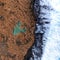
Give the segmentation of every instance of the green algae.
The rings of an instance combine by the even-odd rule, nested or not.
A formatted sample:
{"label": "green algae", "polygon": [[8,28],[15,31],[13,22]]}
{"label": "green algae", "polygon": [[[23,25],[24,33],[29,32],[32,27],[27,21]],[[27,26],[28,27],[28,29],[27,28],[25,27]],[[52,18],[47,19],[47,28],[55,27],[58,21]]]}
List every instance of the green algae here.
{"label": "green algae", "polygon": [[20,28],[21,24],[21,22],[18,22],[14,28],[13,30],[13,34],[16,35],[17,35],[17,34],[22,32],[23,34],[26,30],[25,27],[22,29]]}

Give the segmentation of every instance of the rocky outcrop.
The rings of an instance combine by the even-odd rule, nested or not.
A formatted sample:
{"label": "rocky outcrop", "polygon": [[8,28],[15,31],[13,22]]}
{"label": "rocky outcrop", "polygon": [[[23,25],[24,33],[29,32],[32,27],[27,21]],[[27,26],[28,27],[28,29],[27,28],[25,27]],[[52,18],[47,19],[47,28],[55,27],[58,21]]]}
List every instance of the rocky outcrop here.
{"label": "rocky outcrop", "polygon": [[[35,24],[35,20],[34,22],[35,19],[33,15],[32,11],[31,7],[32,9],[31,3],[32,5],[32,0],[0,0],[0,60],[23,60],[25,55],[26,55],[26,54],[28,50],[32,45],[34,41],[34,29],[35,27],[34,28]],[[20,24],[17,23],[20,22]],[[3,53],[4,51],[4,55]]]}

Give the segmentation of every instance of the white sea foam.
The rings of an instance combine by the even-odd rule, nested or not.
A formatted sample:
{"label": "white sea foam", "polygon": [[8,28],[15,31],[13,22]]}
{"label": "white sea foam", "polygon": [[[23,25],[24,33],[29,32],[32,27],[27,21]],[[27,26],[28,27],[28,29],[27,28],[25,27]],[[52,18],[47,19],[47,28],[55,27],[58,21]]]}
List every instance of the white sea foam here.
{"label": "white sea foam", "polygon": [[42,59],[40,60],[60,60],[60,0],[50,0],[49,2],[54,9],[55,10],[51,12],[51,19],[52,19],[50,23],[50,25],[49,34],[48,34],[46,43],[45,48],[43,52]]}
{"label": "white sea foam", "polygon": [[[38,46],[35,46],[35,44],[32,49],[32,53],[34,58],[31,57],[30,60],[60,60],[60,0],[38,0],[39,2],[37,2],[37,4],[34,4],[39,7],[42,6],[40,9],[37,8],[37,7],[35,8],[37,10],[37,9],[40,10],[42,13],[44,13],[44,14],[40,14],[40,13],[38,13],[38,17],[37,18],[48,18],[44,20],[44,19],[43,20],[38,20],[40,23],[41,21],[44,22],[47,21],[47,22],[50,22],[49,24],[46,24],[46,23],[45,24],[42,24],[42,25],[36,24],[37,27],[37,30],[35,31],[35,33],[44,33],[43,37],[42,37],[43,44],[42,47],[43,47],[43,54],[42,54],[42,57],[38,55],[41,55],[41,51],[40,50],[41,50],[41,48],[37,47],[41,45],[40,39],[41,39],[40,37],[37,37],[38,39],[36,39],[36,45],[38,45]],[[48,8],[50,7],[50,10],[43,8],[44,5],[47,6]],[[41,5],[39,6],[39,4]],[[36,0],[37,1],[37,0]],[[38,11],[39,12],[39,11]],[[45,14],[45,15],[44,15]],[[43,29],[42,28],[43,28]],[[44,29],[45,28],[45,29]],[[45,41],[44,41],[45,40]]]}

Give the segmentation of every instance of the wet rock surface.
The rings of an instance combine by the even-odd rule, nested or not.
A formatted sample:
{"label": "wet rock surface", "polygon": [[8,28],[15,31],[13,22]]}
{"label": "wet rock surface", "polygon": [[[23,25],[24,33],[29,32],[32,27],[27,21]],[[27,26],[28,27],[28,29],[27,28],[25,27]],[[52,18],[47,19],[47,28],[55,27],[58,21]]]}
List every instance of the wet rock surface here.
{"label": "wet rock surface", "polygon": [[43,0],[35,0],[34,5],[34,12],[36,19],[35,32],[35,37],[34,46],[33,44],[31,51],[32,49],[32,58],[31,56],[29,60],[41,60],[41,59],[43,52],[47,39],[48,31],[49,31],[50,19],[50,12],[52,9],[48,3],[49,2],[47,2]]}

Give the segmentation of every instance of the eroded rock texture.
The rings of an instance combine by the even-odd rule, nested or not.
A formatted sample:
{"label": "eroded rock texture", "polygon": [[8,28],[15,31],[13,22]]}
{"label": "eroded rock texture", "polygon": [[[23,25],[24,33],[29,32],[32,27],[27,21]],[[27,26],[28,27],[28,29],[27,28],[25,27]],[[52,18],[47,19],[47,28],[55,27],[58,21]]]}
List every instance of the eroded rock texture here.
{"label": "eroded rock texture", "polygon": [[32,7],[31,4],[32,0],[0,0],[0,60],[23,60],[25,55],[27,52],[27,51],[30,47],[30,45],[31,47],[34,41],[34,28],[35,24],[34,20],[35,20],[33,16],[33,14],[31,8]]}

